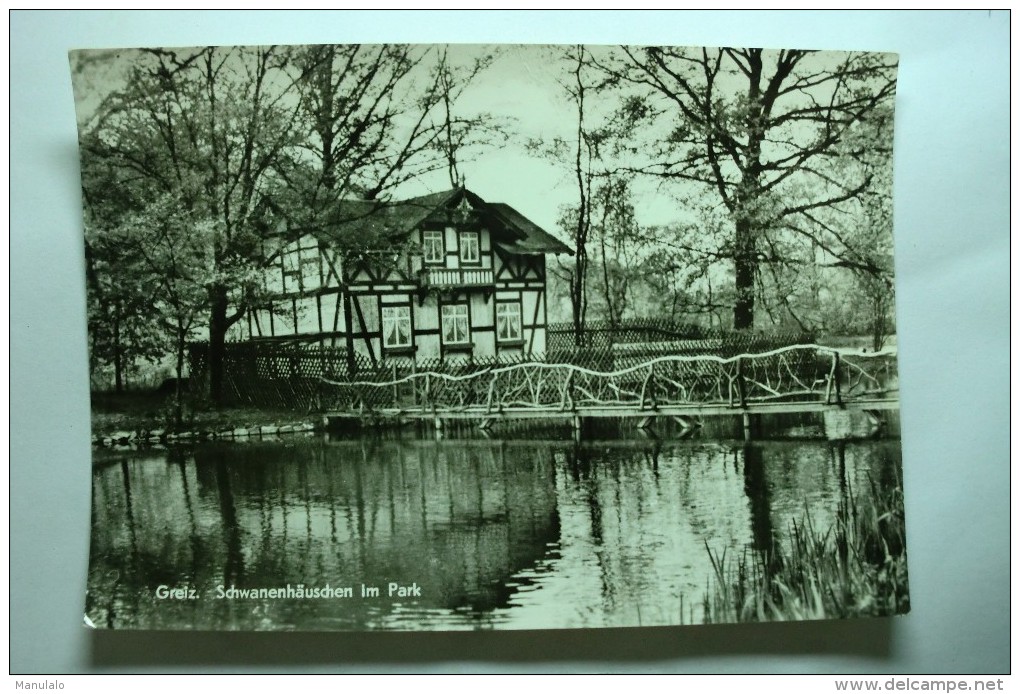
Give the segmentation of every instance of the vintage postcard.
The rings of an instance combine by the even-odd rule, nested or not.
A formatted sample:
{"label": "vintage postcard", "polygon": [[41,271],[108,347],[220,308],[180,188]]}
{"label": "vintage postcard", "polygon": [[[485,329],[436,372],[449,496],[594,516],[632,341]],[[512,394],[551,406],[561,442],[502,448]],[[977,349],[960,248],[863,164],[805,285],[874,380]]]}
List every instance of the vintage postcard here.
{"label": "vintage postcard", "polygon": [[900,441],[892,225],[892,148],[897,59],[894,54],[667,46],[309,45],[80,50],[70,54],[81,156],[93,427],[91,549],[85,622],[95,628],[243,630],[427,630],[577,628],[888,616],[909,611]]}

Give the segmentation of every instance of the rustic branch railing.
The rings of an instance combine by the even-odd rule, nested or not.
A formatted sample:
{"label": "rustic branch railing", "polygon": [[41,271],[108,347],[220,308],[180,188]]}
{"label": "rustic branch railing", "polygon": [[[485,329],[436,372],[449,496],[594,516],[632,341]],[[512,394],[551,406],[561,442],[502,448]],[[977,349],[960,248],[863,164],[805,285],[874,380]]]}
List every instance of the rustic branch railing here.
{"label": "rustic branch railing", "polygon": [[525,362],[506,365],[465,365],[460,372],[421,370],[400,376],[394,371],[379,370],[370,377],[347,382],[321,377],[333,411],[394,410],[409,412],[463,411],[485,415],[510,411],[655,410],[659,408],[717,404],[738,409],[756,403],[781,402],[839,404],[857,399],[889,398],[898,392],[894,348],[872,353],[812,345],[793,345],[755,354],[743,354],[731,357],[668,355],[649,359],[617,360],[617,369],[608,372],[568,363]]}

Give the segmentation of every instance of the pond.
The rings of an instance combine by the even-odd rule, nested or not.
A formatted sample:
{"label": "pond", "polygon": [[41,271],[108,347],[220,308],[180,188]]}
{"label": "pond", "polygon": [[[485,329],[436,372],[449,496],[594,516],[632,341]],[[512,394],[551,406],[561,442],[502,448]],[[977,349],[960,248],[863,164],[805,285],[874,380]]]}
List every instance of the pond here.
{"label": "pond", "polygon": [[841,502],[900,484],[900,445],[896,437],[836,442],[815,438],[817,424],[789,421],[786,439],[744,442],[723,431],[704,430],[684,439],[669,431],[643,436],[633,430],[591,431],[580,441],[564,440],[560,431],[539,428],[486,438],[465,434],[439,440],[429,433],[322,435],[257,442],[207,442],[191,446],[96,452],[93,479],[92,544],[86,614],[97,627],[163,629],[385,630],[602,627],[704,622],[704,599],[715,578],[711,556],[764,552],[786,541],[793,524],[809,521],[822,531],[832,524]]}

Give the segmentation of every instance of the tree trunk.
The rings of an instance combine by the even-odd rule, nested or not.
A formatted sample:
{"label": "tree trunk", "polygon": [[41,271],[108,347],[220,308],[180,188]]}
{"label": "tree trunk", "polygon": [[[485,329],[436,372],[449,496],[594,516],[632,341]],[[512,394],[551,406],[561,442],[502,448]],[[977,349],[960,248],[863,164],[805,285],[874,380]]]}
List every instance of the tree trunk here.
{"label": "tree trunk", "polygon": [[[352,379],[356,376],[357,370],[357,362],[355,356],[355,351],[353,333],[352,301],[356,301],[356,298],[352,298],[346,283],[347,279],[344,275],[344,287],[342,290],[342,296],[344,316],[344,325],[347,368],[348,377]],[[381,352],[384,353],[385,335],[382,335],[380,340]]]}
{"label": "tree trunk", "polygon": [[570,295],[572,306],[575,346],[583,346],[585,327],[586,301],[586,255],[579,251],[577,255],[577,263],[574,273],[571,278]]}
{"label": "tree trunk", "polygon": [[602,230],[600,236],[600,242],[603,286],[604,288],[604,294],[607,310],[607,315],[611,330],[615,330],[617,326],[617,319],[614,309],[613,292],[610,283],[605,235],[607,226],[606,218],[607,214],[603,214],[603,219]]}
{"label": "tree trunk", "polygon": [[587,274],[587,239],[590,228],[592,163],[591,147],[587,148],[587,166],[585,166],[583,152],[586,142],[584,126],[585,108],[585,86],[581,76],[584,48],[579,46],[575,72],[576,88],[577,122],[574,170],[578,186],[579,200],[577,221],[574,234],[576,264],[571,289],[571,298],[573,306],[573,314],[575,345],[582,346],[587,304],[586,286]]}
{"label": "tree trunk", "polygon": [[877,351],[881,350],[884,344],[888,330],[886,319],[886,304],[882,296],[878,295],[873,298],[873,308],[872,335],[873,351]]}
{"label": "tree trunk", "polygon": [[179,427],[183,419],[182,392],[182,377],[184,360],[185,342],[185,332],[182,327],[178,327],[176,346],[176,372],[174,424]]}
{"label": "tree trunk", "polygon": [[755,306],[754,283],[757,267],[753,235],[749,220],[739,220],[736,225],[734,262],[736,298],[734,307],[733,328],[737,330],[754,329],[754,310]]}
{"label": "tree trunk", "polygon": [[115,386],[115,392],[119,394],[124,391],[123,365],[123,351],[120,339],[120,321],[119,316],[114,319],[113,342],[114,340],[114,356]]}
{"label": "tree trunk", "polygon": [[216,406],[222,405],[224,401],[223,385],[224,381],[224,363],[226,334],[228,327],[227,316],[228,302],[226,288],[221,285],[215,285],[209,289],[210,309],[208,364],[209,387],[209,394],[211,402]]}
{"label": "tree trunk", "polygon": [[332,79],[332,71],[336,50],[334,46],[327,46],[322,49],[325,56],[320,67],[316,86],[318,99],[315,129],[321,140],[322,185],[328,190],[332,192],[336,185],[336,164],[334,154],[334,126],[332,121],[334,113],[334,99]]}

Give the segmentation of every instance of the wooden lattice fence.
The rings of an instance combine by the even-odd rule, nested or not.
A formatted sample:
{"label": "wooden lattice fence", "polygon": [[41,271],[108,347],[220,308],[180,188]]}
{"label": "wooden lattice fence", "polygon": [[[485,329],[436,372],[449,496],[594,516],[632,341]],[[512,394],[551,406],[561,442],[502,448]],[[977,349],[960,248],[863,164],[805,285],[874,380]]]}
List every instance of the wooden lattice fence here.
{"label": "wooden lattice fence", "polygon": [[[292,409],[310,411],[320,409],[323,378],[346,378],[349,370],[346,351],[341,349],[250,342],[225,345],[223,361],[223,398],[226,405]],[[202,342],[190,345],[189,362],[193,393],[196,385],[204,391],[208,389],[208,346]]]}
{"label": "wooden lattice fence", "polygon": [[547,328],[546,344],[549,355],[573,354],[580,350],[599,352],[612,351],[618,359],[621,355],[649,358],[669,354],[689,355],[710,354],[729,356],[766,351],[788,345],[814,343],[814,336],[807,333],[785,332],[756,332],[710,329],[697,325],[666,320],[637,318],[624,320],[614,325],[604,321],[587,322],[579,340],[575,335],[573,323],[550,323]]}
{"label": "wooden lattice fence", "polygon": [[[807,335],[710,332],[694,326],[681,326],[662,321],[635,321],[621,329],[602,324],[592,324],[591,338],[585,346],[574,346],[572,329],[566,324],[551,324],[546,355],[485,357],[451,360],[398,358],[374,362],[360,353],[350,359],[345,349],[290,343],[254,342],[226,344],[224,356],[223,399],[227,405],[287,409],[309,412],[369,409],[385,407],[421,407],[424,403],[447,402],[466,406],[482,402],[487,396],[483,379],[464,377],[515,364],[569,364],[600,373],[636,367],[658,357],[710,354],[722,357],[761,352],[787,345],[811,343]],[[192,392],[208,392],[208,346],[201,342],[190,346],[189,358]],[[352,382],[393,383],[413,374],[437,374],[428,378],[414,378],[386,388],[347,387],[343,384]],[[682,365],[686,371],[704,368],[700,363]],[[718,378],[714,372],[704,378]],[[543,387],[553,387],[545,380]],[[564,328],[571,331],[565,338]]]}

